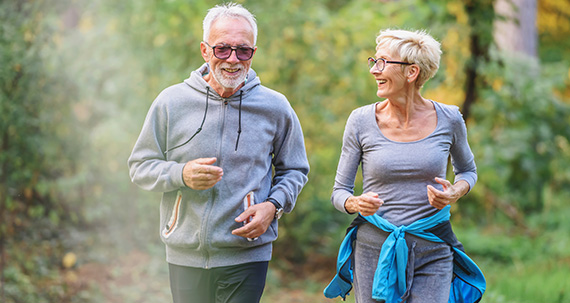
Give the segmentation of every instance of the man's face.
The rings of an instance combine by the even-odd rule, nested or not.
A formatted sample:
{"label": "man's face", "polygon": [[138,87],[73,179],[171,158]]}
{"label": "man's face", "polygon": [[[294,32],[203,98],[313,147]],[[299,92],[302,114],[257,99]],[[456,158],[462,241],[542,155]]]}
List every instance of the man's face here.
{"label": "man's face", "polygon": [[[220,90],[226,94],[235,92],[244,82],[247,74],[251,65],[252,59],[245,61],[240,61],[237,57],[236,52],[232,51],[229,58],[225,59],[219,59],[214,56],[213,49],[204,43],[201,43],[202,54],[206,62],[209,63],[211,70],[211,77],[207,77],[207,81],[219,94]],[[209,38],[207,42],[212,46],[217,46],[222,45],[236,47],[242,46],[254,48],[254,37],[252,28],[248,22],[242,18],[221,18],[213,22],[210,32]]]}

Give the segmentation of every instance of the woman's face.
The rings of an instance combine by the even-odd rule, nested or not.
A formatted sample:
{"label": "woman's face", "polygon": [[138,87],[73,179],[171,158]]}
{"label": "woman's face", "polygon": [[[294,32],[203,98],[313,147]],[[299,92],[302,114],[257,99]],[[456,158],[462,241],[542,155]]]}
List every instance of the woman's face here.
{"label": "woman's face", "polygon": [[[404,72],[406,66],[404,65],[392,63],[386,63],[383,70],[379,71],[383,62],[378,61],[378,63],[371,68],[370,72],[376,80],[377,86],[377,96],[381,98],[392,98],[400,96],[406,92],[405,88],[407,87],[407,79]],[[392,56],[386,48],[379,48],[375,55],[375,59],[384,59],[387,61],[401,61],[399,56]]]}

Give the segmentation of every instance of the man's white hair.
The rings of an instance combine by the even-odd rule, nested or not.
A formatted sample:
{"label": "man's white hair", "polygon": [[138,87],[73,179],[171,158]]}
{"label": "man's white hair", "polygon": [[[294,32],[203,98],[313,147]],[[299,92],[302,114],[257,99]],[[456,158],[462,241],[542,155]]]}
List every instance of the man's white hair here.
{"label": "man's white hair", "polygon": [[241,5],[233,2],[229,2],[221,5],[217,5],[209,10],[203,21],[203,41],[208,41],[212,24],[220,17],[240,18],[244,18],[251,26],[253,31],[254,39],[254,45],[256,44],[257,36],[257,25],[256,21],[255,16]]}
{"label": "man's white hair", "polygon": [[388,29],[381,30],[376,39],[377,44],[376,49],[383,48],[387,49],[390,54],[399,56],[401,61],[413,63],[420,67],[420,73],[416,82],[419,87],[423,86],[428,80],[434,76],[439,68],[440,59],[442,51],[440,43],[423,30],[411,31],[403,30]]}

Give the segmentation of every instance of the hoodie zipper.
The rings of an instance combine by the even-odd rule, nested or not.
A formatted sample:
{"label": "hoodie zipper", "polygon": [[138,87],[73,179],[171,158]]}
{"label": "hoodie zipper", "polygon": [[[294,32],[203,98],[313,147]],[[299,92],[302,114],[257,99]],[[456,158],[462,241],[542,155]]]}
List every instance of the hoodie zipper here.
{"label": "hoodie zipper", "polygon": [[[213,204],[216,203],[216,187],[214,186],[211,193],[211,199],[212,203],[208,205],[207,214],[203,225],[202,236],[202,243],[204,243],[205,250],[204,248],[206,262],[205,263],[205,269],[210,269],[210,259],[209,250],[211,247],[209,239],[209,227],[210,219],[213,208]],[[220,128],[219,138],[220,138],[218,153],[216,156],[219,167],[222,167],[222,159],[223,135],[225,127],[226,114],[227,110],[228,100],[224,99],[221,105],[221,120],[222,124]]]}

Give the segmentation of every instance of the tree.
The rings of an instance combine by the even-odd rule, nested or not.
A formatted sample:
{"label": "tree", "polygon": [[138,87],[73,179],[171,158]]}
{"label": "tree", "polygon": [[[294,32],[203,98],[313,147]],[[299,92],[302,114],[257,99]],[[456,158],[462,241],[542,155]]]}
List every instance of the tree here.
{"label": "tree", "polygon": [[494,27],[495,31],[495,42],[500,50],[509,52],[522,54],[533,58],[537,58],[538,51],[538,36],[536,24],[537,16],[537,5],[536,0],[496,0],[495,7],[495,11],[498,17],[495,21]]}
{"label": "tree", "polygon": [[471,106],[475,103],[478,98],[478,91],[481,85],[480,66],[489,61],[489,50],[492,44],[492,26],[495,19],[495,14],[493,8],[494,0],[473,0],[464,2],[465,10],[469,19],[469,41],[470,57],[465,63],[465,98],[463,103],[462,112],[466,120],[471,115]]}

